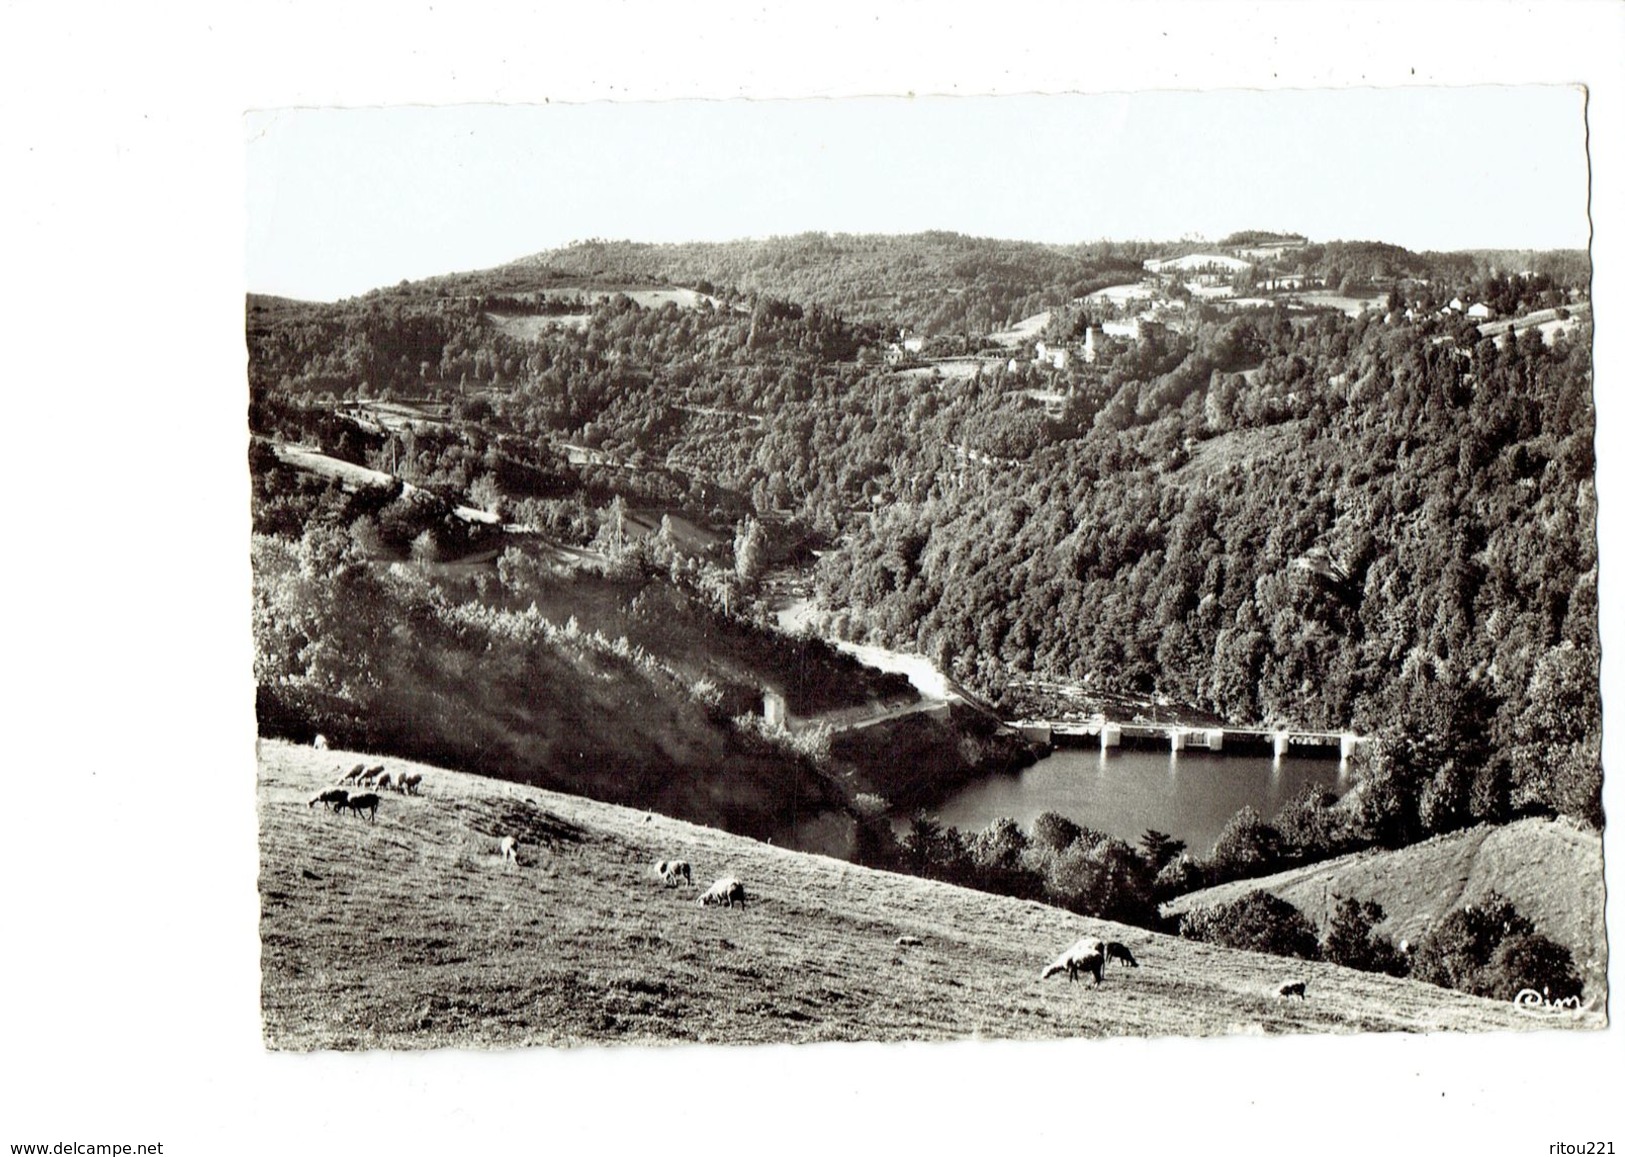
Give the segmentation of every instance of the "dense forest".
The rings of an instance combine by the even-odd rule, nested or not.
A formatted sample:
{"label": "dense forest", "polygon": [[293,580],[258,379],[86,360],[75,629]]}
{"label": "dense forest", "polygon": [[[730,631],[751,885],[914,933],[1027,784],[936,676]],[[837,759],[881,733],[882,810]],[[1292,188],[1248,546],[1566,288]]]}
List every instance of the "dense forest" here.
{"label": "dense forest", "polygon": [[647,245],[629,242],[591,241],[536,255],[493,272],[511,284],[527,284],[538,269],[558,278],[587,278],[597,282],[647,284],[654,280],[712,290],[772,296],[835,310],[854,321],[884,324],[927,335],[955,335],[971,341],[1058,303],[1140,275],[1142,259],[1162,251],[1154,245],[1106,243],[1066,246],[972,238],[946,231],[900,237],[812,233],[722,244]]}
{"label": "dense forest", "polygon": [[[1076,433],[1046,423],[1028,452],[917,502],[895,502],[854,527],[849,545],[819,569],[820,597],[866,631],[933,656],[945,669],[990,692],[1028,672],[1155,690],[1231,718],[1414,734],[1437,733],[1429,714],[1450,723],[1441,740],[1481,736],[1494,764],[1513,758],[1514,796],[1595,818],[1596,775],[1568,758],[1595,740],[1596,562],[1589,354],[1582,340],[1548,346],[1532,331],[1506,342],[1459,342],[1425,328],[1325,317],[1309,325],[1235,322],[1198,336],[1178,365],[1147,380],[1128,379]],[[1227,369],[1248,355],[1258,362],[1246,375]]]}
{"label": "dense forest", "polygon": [[[604,798],[665,798],[704,779],[708,759],[754,769],[728,788],[757,810],[723,820],[759,832],[830,807],[855,821],[857,858],[1150,923],[1159,897],[1351,850],[1534,812],[1601,824],[1593,412],[1584,254],[1417,254],[1379,243],[1307,241],[1258,231],[1226,245],[1286,243],[1266,270],[1371,293],[1373,307],[1354,316],[1284,297],[1233,309],[1172,286],[1157,322],[1062,365],[993,333],[1048,310],[1050,340],[1075,341],[1094,323],[1091,290],[1141,277],[1141,261],[1190,248],[1147,245],[1036,246],[931,233],[910,238],[798,237],[710,246],[589,242],[484,272],[394,287],[331,305],[251,297],[248,311],[262,718],[291,734],[316,722],[378,742],[409,743],[410,719],[379,705],[412,702],[468,767],[516,762],[551,784],[560,751],[527,735],[537,687],[626,678],[626,689],[570,710],[651,712],[628,757],[608,724],[584,729],[595,750]],[[920,816],[900,841],[880,819],[1013,754],[973,728],[941,733],[776,738],[751,718],[752,698],[788,666],[822,673],[788,695],[809,712],[902,693],[875,683],[842,700],[837,658],[768,629],[775,568],[810,578],[823,633],[924,653],[960,683],[1014,715],[1036,679],[1159,702],[1234,722],[1352,729],[1373,737],[1347,799],[1311,791],[1274,817],[1239,814],[1212,852],[1194,856],[1151,837],[1138,850],[1085,830],[946,832]],[[477,663],[496,655],[528,696],[475,695],[448,705],[412,691]],[[1549,338],[1530,324],[1490,339],[1459,309],[1481,301],[1505,318],[1542,310],[1568,324]],[[378,473],[376,486],[339,485],[284,460],[293,444]],[[875,750],[876,742],[916,753],[922,776]],[[925,357],[898,354],[909,334],[936,336]],[[678,638],[730,639],[721,659]]]}

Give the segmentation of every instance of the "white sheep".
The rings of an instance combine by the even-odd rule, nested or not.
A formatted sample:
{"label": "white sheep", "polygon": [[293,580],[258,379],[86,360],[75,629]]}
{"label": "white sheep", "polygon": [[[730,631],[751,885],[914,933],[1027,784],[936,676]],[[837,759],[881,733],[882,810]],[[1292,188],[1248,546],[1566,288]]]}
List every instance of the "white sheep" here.
{"label": "white sheep", "polygon": [[381,790],[393,787],[391,773],[385,772],[379,776],[375,782],[375,786]]}
{"label": "white sheep", "polygon": [[508,835],[502,837],[499,843],[499,851],[505,861],[517,864],[517,853],[518,841],[514,836]]}
{"label": "white sheep", "polygon": [[1092,973],[1097,987],[1101,982],[1106,960],[1106,943],[1092,936],[1086,936],[1078,940],[1046,967],[1041,974],[1040,981],[1062,972],[1068,973],[1069,982],[1075,982],[1080,972]]}
{"label": "white sheep", "polygon": [[404,793],[414,795],[418,794],[418,788],[423,779],[422,773],[403,773],[397,777],[396,782],[399,790]]}
{"label": "white sheep", "polygon": [[328,741],[324,734],[317,733],[313,740],[312,745],[316,750],[326,750],[330,747]]}
{"label": "white sheep", "polygon": [[378,765],[365,769],[361,774],[357,782],[363,785],[371,786],[377,779],[381,775],[385,772],[385,765]]}
{"label": "white sheep", "polygon": [[358,781],[362,775],[366,772],[366,768],[364,764],[356,764],[338,780],[342,783]]}
{"label": "white sheep", "polygon": [[717,904],[730,908],[736,903],[743,909],[746,905],[746,893],[743,885],[738,879],[731,877],[721,877],[706,892],[699,897],[698,903],[702,906]]}

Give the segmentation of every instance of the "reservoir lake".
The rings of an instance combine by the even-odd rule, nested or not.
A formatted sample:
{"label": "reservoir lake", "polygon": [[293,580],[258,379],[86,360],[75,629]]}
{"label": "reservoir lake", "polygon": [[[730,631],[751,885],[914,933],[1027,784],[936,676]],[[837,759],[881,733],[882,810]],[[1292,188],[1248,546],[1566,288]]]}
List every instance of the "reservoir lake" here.
{"label": "reservoir lake", "polygon": [[[981,830],[998,817],[1012,818],[1030,834],[1034,818],[1050,810],[1081,824],[1135,844],[1150,827],[1184,841],[1192,854],[1206,857],[1231,816],[1248,804],[1268,821],[1307,784],[1321,785],[1341,796],[1351,785],[1347,765],[1334,758],[1209,752],[1187,749],[1176,754],[1164,749],[1121,747],[1102,752],[1096,739],[1087,746],[1062,746],[1017,775],[996,775],[970,783],[926,813],[968,834]],[[873,667],[906,675],[927,704],[957,699],[958,691],[926,657],[830,638],[830,643]],[[807,598],[794,598],[777,608],[780,628],[791,634],[810,626],[815,609]],[[909,816],[896,816],[892,825],[900,838],[909,830]]]}
{"label": "reservoir lake", "polygon": [[1351,785],[1346,766],[1334,758],[1253,755],[1118,748],[1106,752],[1090,747],[1061,747],[1017,775],[995,776],[972,783],[927,813],[967,834],[984,829],[995,818],[1010,817],[1030,834],[1034,818],[1050,810],[1086,826],[1133,843],[1150,827],[1185,841],[1191,854],[1206,856],[1231,816],[1247,804],[1268,820],[1307,784],[1318,784],[1340,795]]}

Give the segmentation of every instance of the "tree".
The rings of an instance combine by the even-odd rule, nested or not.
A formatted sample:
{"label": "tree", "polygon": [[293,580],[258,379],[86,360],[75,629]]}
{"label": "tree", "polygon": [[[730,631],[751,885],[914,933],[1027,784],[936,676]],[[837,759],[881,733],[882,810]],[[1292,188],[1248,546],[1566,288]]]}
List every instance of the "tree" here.
{"label": "tree", "polygon": [[1182,853],[1186,847],[1185,841],[1176,839],[1165,833],[1152,829],[1146,829],[1138,843],[1148,866],[1153,873],[1159,872],[1163,867]]}
{"label": "tree", "polygon": [[1036,898],[1043,894],[1043,877],[1023,864],[1023,856],[1029,845],[1029,840],[1012,818],[1004,817],[993,820],[987,828],[970,839],[966,848],[975,873],[975,885],[988,891],[1025,898]]}
{"label": "tree", "polygon": [[492,514],[500,516],[504,505],[504,496],[493,474],[485,473],[476,478],[469,487],[469,497],[472,503],[480,509]]}
{"label": "tree", "polygon": [[1321,953],[1324,959],[1343,966],[1401,976],[1408,971],[1409,965],[1404,955],[1397,950],[1389,937],[1374,932],[1374,928],[1386,916],[1379,903],[1339,897],[1337,908],[1321,941]]}
{"label": "tree", "polygon": [[1236,879],[1265,874],[1277,866],[1279,858],[1280,835],[1274,827],[1262,819],[1251,806],[1245,806],[1231,817],[1215,843],[1211,858],[1212,869],[1217,880]]}
{"label": "tree", "polygon": [[1275,817],[1274,824],[1280,834],[1280,849],[1284,859],[1307,862],[1328,858],[1350,849],[1356,842],[1350,829],[1351,818],[1347,810],[1337,806],[1339,801],[1334,793],[1318,785],[1308,784],[1288,802]]}
{"label": "tree", "polygon": [[1098,840],[1078,839],[1062,851],[1048,853],[1043,893],[1053,902],[1074,912],[1145,926],[1153,925],[1156,915],[1150,873],[1132,847],[1123,841],[1101,836]]}
{"label": "tree", "polygon": [[1032,825],[1032,842],[1055,851],[1064,850],[1082,835],[1083,830],[1078,824],[1066,817],[1052,811],[1044,811],[1035,818]]}
{"label": "tree", "polygon": [[748,514],[738,525],[734,540],[735,572],[741,583],[747,590],[754,586],[760,576],[764,561],[765,536],[761,523]]}
{"label": "tree", "polygon": [[618,493],[613,498],[609,506],[600,512],[600,523],[599,538],[610,555],[619,556],[626,548],[628,536],[628,509],[625,497]]}
{"label": "tree", "polygon": [[909,831],[902,840],[903,858],[910,874],[951,882],[960,882],[966,874],[965,851],[959,832],[955,828],[947,827],[923,812],[917,812],[912,818]]}
{"label": "tree", "polygon": [[412,540],[410,554],[413,561],[426,564],[441,561],[442,549],[433,528],[426,528]]}
{"label": "tree", "polygon": [[1157,873],[1153,882],[1153,895],[1160,902],[1198,889],[1206,885],[1206,878],[1200,866],[1191,856],[1183,854],[1168,863]]}

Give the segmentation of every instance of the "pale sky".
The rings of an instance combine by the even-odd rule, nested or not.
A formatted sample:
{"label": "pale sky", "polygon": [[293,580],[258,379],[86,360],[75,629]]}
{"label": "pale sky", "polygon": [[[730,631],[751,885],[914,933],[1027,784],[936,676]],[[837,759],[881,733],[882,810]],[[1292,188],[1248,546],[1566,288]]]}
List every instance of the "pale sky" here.
{"label": "pale sky", "polygon": [[252,290],[326,301],[397,281],[493,265],[591,236],[648,241],[721,240],[802,232],[908,232],[940,228],[973,235],[1066,243],[1106,238],[1168,240],[1254,228],[1301,232],[1314,240],[1382,240],[1417,249],[1585,247],[1588,240],[1584,97],[1579,87],[1482,86],[973,97],[904,97],[270,110],[246,115],[248,191],[247,285]]}

